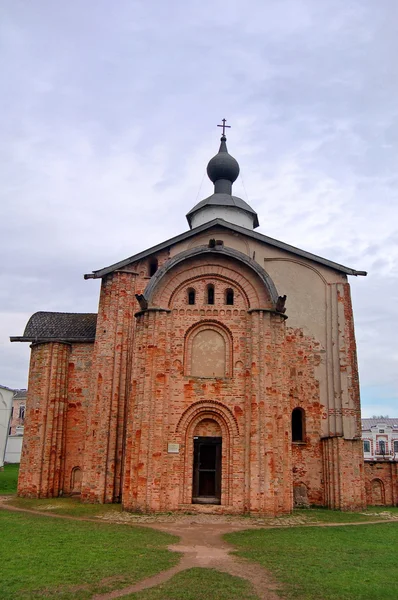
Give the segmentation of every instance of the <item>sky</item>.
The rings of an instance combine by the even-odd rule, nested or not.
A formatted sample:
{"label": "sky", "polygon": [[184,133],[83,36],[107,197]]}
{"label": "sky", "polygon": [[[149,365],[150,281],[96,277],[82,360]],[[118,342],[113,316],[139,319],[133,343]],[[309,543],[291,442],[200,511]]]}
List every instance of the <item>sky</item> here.
{"label": "sky", "polygon": [[356,327],[363,416],[398,415],[398,138],[398,35],[398,3],[394,0],[255,0],[237,1],[201,0],[93,1],[14,0],[0,5],[0,384],[15,388],[27,386],[29,344],[9,343],[9,336],[22,335],[26,322],[34,311],[97,312],[99,281],[83,280],[83,274],[109,265],[189,229],[184,215],[200,200],[213,192],[205,173],[207,162],[217,151],[220,131],[216,126],[224,116],[229,121],[228,150],[238,159],[242,172],[233,190],[259,212],[260,232],[352,268],[369,272],[367,277],[350,278]]}

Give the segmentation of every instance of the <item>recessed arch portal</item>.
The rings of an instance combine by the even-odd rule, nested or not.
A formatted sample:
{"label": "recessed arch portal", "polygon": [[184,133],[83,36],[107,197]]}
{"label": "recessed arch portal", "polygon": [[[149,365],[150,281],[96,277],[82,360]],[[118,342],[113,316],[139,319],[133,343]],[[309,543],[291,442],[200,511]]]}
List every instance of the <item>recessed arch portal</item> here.
{"label": "recessed arch portal", "polygon": [[[233,501],[232,481],[233,477],[233,462],[231,458],[238,442],[239,432],[236,420],[231,411],[221,403],[217,401],[199,401],[188,408],[181,417],[176,428],[176,433],[180,433],[184,443],[184,458],[183,479],[180,486],[180,502],[184,504],[190,504],[193,498],[194,466],[194,438],[198,437],[202,440],[207,436],[213,440],[217,438],[221,439],[221,470],[220,493],[222,505],[231,505]],[[216,436],[210,436],[209,433],[216,433]],[[197,436],[198,432],[205,435]]]}

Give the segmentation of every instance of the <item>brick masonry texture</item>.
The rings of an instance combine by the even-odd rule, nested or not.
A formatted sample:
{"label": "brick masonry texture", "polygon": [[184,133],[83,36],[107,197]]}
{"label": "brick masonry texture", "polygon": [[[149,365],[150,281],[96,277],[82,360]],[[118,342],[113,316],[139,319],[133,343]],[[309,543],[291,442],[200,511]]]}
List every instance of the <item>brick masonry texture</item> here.
{"label": "brick masonry texture", "polygon": [[398,463],[390,461],[367,461],[365,464],[365,479],[367,503],[370,505],[381,505],[398,506]]}
{"label": "brick masonry texture", "polygon": [[[346,277],[324,267],[322,289],[325,336],[317,337],[299,317],[309,311],[299,291],[288,298],[286,315],[277,312],[270,290],[250,265],[221,252],[216,256],[206,255],[182,261],[159,278],[148,307],[142,311],[135,294],[143,294],[150,280],[148,258],[104,276],[101,289],[95,343],[68,343],[55,342],[32,345],[26,422],[19,488],[20,496],[47,497],[79,492],[86,502],[122,502],[125,509],[139,511],[183,511],[192,503],[194,437],[221,437],[221,506],[215,507],[216,512],[278,514],[291,512],[294,502],[351,510],[365,507],[365,479],[360,432],[359,388],[350,292]],[[297,407],[303,410],[303,440],[292,443],[292,411]],[[159,268],[185,248],[170,248],[156,254]],[[233,306],[226,304],[226,289],[234,290]],[[208,304],[208,285],[214,286],[214,304]],[[211,376],[212,359],[223,376]],[[188,304],[188,289],[195,291],[195,305]],[[293,323],[289,324],[289,301],[294,311]],[[293,263],[298,270],[308,267]],[[242,248],[242,239],[235,246]]]}

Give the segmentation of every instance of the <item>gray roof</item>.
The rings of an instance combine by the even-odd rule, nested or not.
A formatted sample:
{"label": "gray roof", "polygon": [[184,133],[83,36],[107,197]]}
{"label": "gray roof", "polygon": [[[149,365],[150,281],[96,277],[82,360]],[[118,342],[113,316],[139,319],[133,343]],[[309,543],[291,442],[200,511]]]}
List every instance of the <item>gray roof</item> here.
{"label": "gray roof", "polygon": [[362,426],[362,430],[369,430],[373,427],[379,426],[380,425],[384,425],[398,429],[398,418],[380,418],[376,419],[372,418],[361,418]]}
{"label": "gray roof", "polygon": [[191,225],[191,217],[199,210],[206,206],[228,206],[240,209],[254,216],[253,226],[258,228],[259,224],[257,213],[241,198],[225,193],[214,193],[214,194],[196,204],[186,215],[189,225]]}
{"label": "gray roof", "polygon": [[25,389],[17,389],[14,394],[13,399],[16,399],[21,400],[26,399],[27,395],[27,390]]}
{"label": "gray roof", "polygon": [[267,236],[249,229],[227,222],[222,219],[218,218],[179,235],[119,262],[107,267],[92,272],[94,273],[84,275],[85,279],[97,278],[101,278],[108,274],[121,269],[132,263],[147,257],[153,254],[194,236],[213,227],[218,226],[257,240],[290,253],[323,265],[340,272],[356,276],[361,275],[365,276],[367,272],[353,269],[323,258]]}
{"label": "gray roof", "polygon": [[50,312],[36,312],[29,320],[26,326],[23,336],[17,337],[10,337],[11,341],[25,341],[34,342],[55,341],[78,342],[93,342],[95,339],[97,314],[93,313],[72,313]]}

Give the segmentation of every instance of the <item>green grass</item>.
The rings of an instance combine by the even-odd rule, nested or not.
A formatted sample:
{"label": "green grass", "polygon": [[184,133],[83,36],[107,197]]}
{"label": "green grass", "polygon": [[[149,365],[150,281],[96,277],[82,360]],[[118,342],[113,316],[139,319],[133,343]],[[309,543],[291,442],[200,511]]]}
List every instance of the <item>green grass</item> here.
{"label": "green grass", "polygon": [[19,469],[19,464],[4,464],[4,470],[0,472],[0,494],[15,494],[17,490],[17,486]]}
{"label": "green grass", "polygon": [[246,531],[225,535],[228,541],[239,548],[237,554],[259,563],[273,574],[274,578],[286,585],[280,593],[282,597],[291,600],[364,600],[380,598],[384,600],[396,600],[398,596],[398,523],[385,523],[373,525],[366,525],[355,527],[298,527],[287,529]]}
{"label": "green grass", "polygon": [[178,562],[179,555],[166,550],[167,545],[176,541],[176,537],[149,529],[59,519],[0,511],[0,562],[1,566],[0,589],[1,600],[22,599],[36,599],[44,596],[66,600],[90,598],[94,592],[98,593],[125,586],[169,568]]}
{"label": "green grass", "polygon": [[193,568],[179,573],[165,583],[150,589],[123,597],[124,599],[137,600],[258,600],[258,596],[253,592],[250,584],[245,580],[211,569],[197,568]]}
{"label": "green grass", "polygon": [[119,513],[123,510],[121,504],[93,504],[81,503],[79,499],[75,497],[67,497],[43,499],[19,498],[15,497],[10,500],[7,500],[7,504],[20,508],[64,515],[68,515],[78,517],[94,518],[111,513]]}

